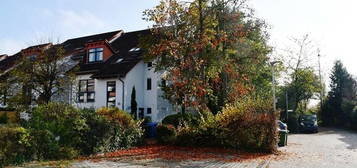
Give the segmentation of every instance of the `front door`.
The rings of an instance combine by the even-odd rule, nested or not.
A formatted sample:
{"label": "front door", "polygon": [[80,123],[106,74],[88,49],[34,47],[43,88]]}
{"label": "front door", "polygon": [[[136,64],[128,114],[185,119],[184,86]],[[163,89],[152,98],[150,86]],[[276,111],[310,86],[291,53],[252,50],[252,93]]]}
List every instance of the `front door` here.
{"label": "front door", "polygon": [[144,108],[139,108],[139,119],[143,119],[144,117]]}

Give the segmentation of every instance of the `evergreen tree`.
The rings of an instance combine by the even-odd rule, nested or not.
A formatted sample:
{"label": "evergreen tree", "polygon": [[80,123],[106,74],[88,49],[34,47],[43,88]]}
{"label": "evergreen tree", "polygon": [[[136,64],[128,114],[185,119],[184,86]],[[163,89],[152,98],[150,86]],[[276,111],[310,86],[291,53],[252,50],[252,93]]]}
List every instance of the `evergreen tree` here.
{"label": "evergreen tree", "polygon": [[132,90],[131,97],[131,112],[132,116],[136,119],[137,113],[137,105],[136,98],[136,94],[135,85]]}
{"label": "evergreen tree", "polygon": [[349,116],[353,109],[355,105],[354,101],[356,100],[356,82],[343,65],[341,61],[336,61],[332,70],[330,77],[331,81],[330,86],[331,90],[328,94],[327,99],[324,104],[321,113],[321,118],[325,125],[336,126],[346,126],[349,122]]}

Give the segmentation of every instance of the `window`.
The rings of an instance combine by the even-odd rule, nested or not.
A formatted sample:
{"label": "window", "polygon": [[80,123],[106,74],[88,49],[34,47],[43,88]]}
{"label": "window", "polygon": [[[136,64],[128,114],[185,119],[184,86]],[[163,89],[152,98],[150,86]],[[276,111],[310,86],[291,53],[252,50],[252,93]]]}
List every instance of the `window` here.
{"label": "window", "polygon": [[114,107],[116,102],[116,82],[114,81],[108,81],[107,84],[107,107]]}
{"label": "window", "polygon": [[79,88],[78,101],[81,102],[94,102],[95,100],[95,87],[94,80],[92,79],[88,80],[80,80],[79,83]]}
{"label": "window", "polygon": [[147,65],[147,67],[150,67],[148,68],[152,67],[152,62],[148,62]]}
{"label": "window", "polygon": [[151,108],[147,108],[147,114],[151,114],[152,113],[152,109]]}
{"label": "window", "polygon": [[84,102],[85,99],[84,94],[85,93],[79,93],[78,101],[80,102]]}
{"label": "window", "polygon": [[35,61],[37,57],[37,55],[33,55],[29,56],[30,61]]}
{"label": "window", "polygon": [[103,48],[91,48],[93,49],[89,49],[89,51],[88,58],[89,56],[88,62],[98,62],[103,61]]}
{"label": "window", "polygon": [[152,81],[151,83],[151,78],[148,78],[147,81],[147,90],[151,90],[152,86],[151,85]]}

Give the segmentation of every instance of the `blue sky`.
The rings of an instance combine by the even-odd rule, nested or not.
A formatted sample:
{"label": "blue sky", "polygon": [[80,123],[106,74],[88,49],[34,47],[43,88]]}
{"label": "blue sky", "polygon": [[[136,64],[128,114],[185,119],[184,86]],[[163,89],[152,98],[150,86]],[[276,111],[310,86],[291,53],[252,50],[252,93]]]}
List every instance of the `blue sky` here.
{"label": "blue sky", "polygon": [[[150,25],[142,20],[142,12],[146,9],[151,8],[157,4],[160,0],[44,0],[1,0],[0,11],[0,18],[1,22],[0,31],[0,53],[12,54],[27,46],[41,42],[47,42],[49,38],[53,41],[62,41],[66,39],[92,34],[122,29],[127,32],[146,28]],[[314,41],[316,47],[321,48],[322,58],[322,68],[324,71],[324,79],[328,79],[329,71],[334,60],[341,59],[351,73],[357,76],[357,58],[355,49],[357,36],[357,22],[355,22],[357,1],[353,0],[268,0],[250,0],[249,4],[256,10],[256,15],[261,18],[265,19],[271,27],[269,30],[271,37],[270,43],[276,50],[272,55],[278,55],[279,49],[284,49],[289,43],[288,38],[295,37],[300,37],[304,34],[309,33]],[[317,65],[317,60],[312,60],[311,63]]]}
{"label": "blue sky", "polygon": [[2,23],[0,27],[0,53],[13,54],[22,48],[36,43],[48,41],[62,41],[69,38],[121,29],[127,31],[129,31],[148,28],[149,24],[142,20],[142,14],[143,10],[153,7],[160,1],[156,0],[70,0],[1,0],[0,11],[0,19]]}

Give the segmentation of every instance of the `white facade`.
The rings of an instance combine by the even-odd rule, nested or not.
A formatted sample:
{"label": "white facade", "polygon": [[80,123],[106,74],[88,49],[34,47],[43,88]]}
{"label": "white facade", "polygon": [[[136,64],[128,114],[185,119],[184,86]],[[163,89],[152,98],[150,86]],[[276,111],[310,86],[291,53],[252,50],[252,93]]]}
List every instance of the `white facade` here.
{"label": "white facade", "polygon": [[[138,113],[137,111],[138,117],[142,111],[144,117],[149,116],[153,122],[157,122],[161,121],[164,117],[170,114],[174,113],[172,106],[168,101],[162,98],[162,91],[160,87],[161,79],[161,73],[154,72],[154,68],[148,66],[148,64],[143,61],[140,61],[127,73],[125,77],[121,78],[99,79],[94,79],[95,98],[94,102],[87,102],[86,96],[84,102],[78,102],[78,84],[74,90],[76,98],[72,99],[76,101],[71,102],[80,108],[98,108],[107,106],[107,81],[115,81],[116,87],[116,91],[115,106],[119,108],[119,109],[123,109],[123,103],[124,105],[124,110],[130,113],[131,109],[131,96],[133,88],[135,86],[136,94],[136,98]],[[81,80],[89,80],[92,74],[87,74],[85,75],[79,75],[78,74],[76,84]],[[151,78],[151,89],[148,91],[147,80]]]}

